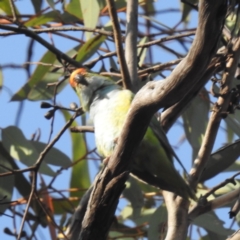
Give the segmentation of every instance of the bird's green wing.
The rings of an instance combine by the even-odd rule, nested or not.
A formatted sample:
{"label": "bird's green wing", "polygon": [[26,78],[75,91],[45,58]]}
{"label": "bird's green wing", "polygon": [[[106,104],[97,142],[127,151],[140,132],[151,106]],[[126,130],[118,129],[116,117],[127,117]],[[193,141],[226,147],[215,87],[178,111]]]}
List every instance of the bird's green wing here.
{"label": "bird's green wing", "polygon": [[[186,183],[174,167],[172,160],[174,155],[170,145],[165,134],[156,119],[156,122],[151,122],[149,127],[139,148],[134,159],[132,166],[132,173],[140,179],[150,184],[165,190],[171,191],[185,198],[191,197],[194,198],[194,194]],[[160,127],[158,130],[157,123]]]}
{"label": "bird's green wing", "polygon": [[183,169],[186,175],[188,175],[188,174],[180,159],[178,157],[172,148],[165,133],[160,124],[160,123],[154,115],[149,125],[155,135],[165,150],[167,155],[168,155],[170,161],[173,162],[173,157],[175,158]]}

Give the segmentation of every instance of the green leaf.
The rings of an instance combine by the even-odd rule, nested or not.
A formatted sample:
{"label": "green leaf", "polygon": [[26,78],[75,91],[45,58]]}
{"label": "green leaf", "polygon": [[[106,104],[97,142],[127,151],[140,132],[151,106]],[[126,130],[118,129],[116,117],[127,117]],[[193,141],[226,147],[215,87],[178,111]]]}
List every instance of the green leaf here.
{"label": "green leaf", "polygon": [[50,7],[54,10],[55,10],[55,5],[54,0],[46,0]]}
{"label": "green leaf", "polygon": [[[137,53],[139,58],[139,54],[141,53],[139,60],[138,65],[141,66],[143,65],[146,57],[147,52],[147,48],[143,48],[142,50],[142,48],[138,48]],[[139,41],[138,45],[140,45],[146,43],[148,41],[148,37],[144,37]]]}
{"label": "green leaf", "polygon": [[143,0],[139,0],[138,3],[139,1],[139,5],[141,5],[141,6],[144,10],[145,14],[149,15],[150,16],[154,16],[156,12],[156,11],[154,7],[154,2],[156,1],[152,0],[145,1]]}
{"label": "green leaf", "polygon": [[118,68],[117,65],[114,60],[113,57],[110,57],[109,60],[110,67],[115,70],[119,69]]}
{"label": "green leaf", "polygon": [[[54,87],[52,87],[46,88],[48,82],[49,83],[56,83],[59,77],[63,75],[63,70],[61,69],[57,71],[53,69],[55,67],[38,65],[33,74],[27,83],[12,97],[11,101],[21,101],[27,99],[34,101],[37,100],[47,100],[52,98],[54,94]],[[58,60],[57,60],[55,55],[49,51],[47,51],[41,59],[40,62],[42,62],[52,64],[59,64]],[[79,45],[77,45],[77,46],[69,50],[66,54],[71,57],[75,56],[77,51],[78,48],[79,50]],[[58,88],[57,94],[58,93],[68,84],[68,83],[69,82],[65,81]]]}
{"label": "green leaf", "polygon": [[65,13],[64,11],[61,15],[61,19],[63,23],[64,22],[66,24],[71,24],[79,22],[79,19],[70,13],[69,13],[65,11]]}
{"label": "green leaf", "polygon": [[236,117],[235,116],[229,115],[228,116],[228,117],[224,119],[229,129],[230,128],[236,135],[238,135],[239,138],[240,136],[240,124],[238,120],[234,118]]}
{"label": "green leaf", "polygon": [[[28,197],[31,191],[31,185],[29,181],[28,182],[22,172],[14,175],[15,181],[15,186],[22,197]],[[33,201],[35,200],[31,201],[30,205],[33,209],[41,224],[41,225],[45,227],[47,224],[46,214],[45,213],[42,208],[39,204],[38,201]],[[2,142],[0,142],[0,156],[3,156],[11,166],[10,168],[14,170],[19,170],[19,169],[16,163],[3,146]]]}
{"label": "green leaf", "polygon": [[41,15],[37,15],[33,17],[29,20],[24,23],[25,26],[28,27],[39,26],[50,22],[59,20],[59,15],[57,11],[52,11]]}
{"label": "green leaf", "polygon": [[234,163],[240,154],[240,140],[239,140],[234,143],[227,146],[221,148],[217,151],[211,155],[200,178],[200,182],[202,182],[208,180],[229,167],[232,163]]}
{"label": "green leaf", "polygon": [[151,240],[160,239],[164,239],[164,236],[162,236],[164,231],[162,230],[166,224],[167,220],[167,216],[168,216],[166,207],[163,205],[161,205],[152,215],[149,221],[148,239]]}
{"label": "green leaf", "polygon": [[239,160],[235,162],[226,169],[225,168],[224,172],[239,171],[240,167],[240,160]]}
{"label": "green leaf", "polygon": [[[11,157],[17,160],[18,160],[27,166],[33,166],[38,158],[39,154],[30,141],[27,140],[20,129],[14,126],[11,126],[4,129],[2,129],[2,140],[4,148],[8,151]],[[39,172],[50,176],[54,176],[55,172],[51,170],[51,169],[43,160],[40,167]]]}
{"label": "green leaf", "polygon": [[[234,190],[239,189],[240,187],[240,180],[239,182],[236,178],[234,181],[235,182],[235,186],[233,183],[229,183],[223,187],[219,188],[216,192],[215,190],[215,195],[216,197],[222,195],[226,194],[233,191]],[[226,203],[225,207],[227,205]]]}
{"label": "green leaf", "polygon": [[80,4],[80,0],[72,0],[69,2],[70,3],[66,5],[65,10],[66,11],[71,14],[78,18],[78,19],[82,20],[83,18],[83,17]]}
{"label": "green leaf", "polygon": [[[73,197],[82,197],[85,192],[84,190],[88,189],[90,185],[90,178],[89,174],[88,163],[86,160],[86,156],[88,151],[87,148],[85,139],[84,134],[76,133],[71,133],[72,145],[72,151],[73,163],[78,162],[72,166],[72,172],[70,184],[70,188],[77,188],[81,190],[75,192],[71,192],[70,195]],[[67,122],[67,120],[71,117],[69,113],[66,111],[62,111],[63,114]],[[72,125],[72,126],[76,126],[78,125],[76,121],[74,121]]]}
{"label": "green leaf", "polygon": [[[65,167],[69,167],[72,163],[68,156],[59,150],[53,147],[50,150],[44,159],[44,162],[48,164],[51,164],[56,166]],[[38,152],[39,153],[40,153],[44,150],[47,145],[46,143],[38,142],[34,141],[30,141],[30,142],[35,148]]]}
{"label": "green leaf", "polygon": [[41,11],[41,7],[43,3],[43,0],[31,0],[32,3],[35,11],[35,13],[39,13]]}
{"label": "green leaf", "polygon": [[228,229],[224,228],[224,222],[220,220],[214,212],[208,212],[196,218],[193,222],[194,224],[212,232],[222,236],[222,240],[223,239],[229,235],[230,235],[235,231]]}
{"label": "green leaf", "polygon": [[127,220],[128,219],[134,221],[136,225],[142,225],[144,223],[149,222],[150,219],[153,214],[156,210],[156,208],[142,208],[140,215],[136,217],[133,214],[133,210],[132,206],[128,205],[124,207],[120,214],[120,215],[123,220]]}
{"label": "green leaf", "polygon": [[[96,0],[87,0],[89,1],[84,0],[80,0],[81,8],[83,16],[84,24],[85,27],[93,28],[93,29],[95,28],[97,24],[100,11],[100,7],[98,1]],[[86,39],[88,40],[91,38],[92,34],[93,33],[87,32],[86,33]]]}
{"label": "green leaf", "polygon": [[[238,31],[240,27],[240,23],[239,16],[238,12],[234,11],[236,12],[231,12],[231,14],[229,14],[226,20],[226,24],[230,31],[234,33],[233,34],[237,35],[238,33]],[[236,31],[233,31],[234,30]]]}
{"label": "green leaf", "polygon": [[[182,7],[182,17],[181,21],[186,22],[184,23],[188,23],[189,22],[189,18],[188,18],[190,11],[191,13],[192,8],[189,4],[183,3],[181,3]],[[192,4],[195,4],[199,1],[197,0],[189,0],[188,2]]]}
{"label": "green leaf", "polygon": [[195,159],[199,150],[205,131],[208,120],[209,109],[210,107],[209,103],[210,103],[207,91],[205,89],[201,91],[201,95],[197,95],[186,110],[182,115],[184,128],[186,136],[193,149],[192,159]]}
{"label": "green leaf", "polygon": [[[53,81],[56,82],[59,77],[62,73],[55,73],[57,72],[50,73],[50,71],[52,67],[50,66],[46,66],[38,65],[35,70],[33,74],[29,80],[17,93],[13,95],[11,101],[21,101],[26,99],[29,98],[29,94],[33,94],[35,92],[43,92],[44,96],[46,96],[49,91],[53,92],[53,88],[46,89],[46,82],[44,84],[44,89],[37,88],[39,83],[40,85],[42,81],[53,82]],[[53,63],[56,59],[56,55],[49,51],[47,51],[44,55],[39,62],[48,63]],[[44,99],[49,99],[46,97],[44,97]]]}
{"label": "green leaf", "polygon": [[[0,14],[3,14],[4,13],[9,16],[12,16],[12,12],[9,2],[9,0],[1,0],[0,3]],[[14,3],[14,8],[17,15],[21,15],[20,14],[17,8],[16,7]]]}
{"label": "green leaf", "polygon": [[133,213],[134,217],[136,217],[140,214],[141,208],[142,208],[144,204],[144,200],[142,192],[137,180],[132,177],[130,177],[128,181],[126,183],[126,187],[123,192],[123,196],[130,202],[133,209]]}
{"label": "green leaf", "polygon": [[76,60],[77,61],[81,63],[85,62],[88,59],[94,54],[95,54],[97,50],[105,39],[106,39],[106,36],[97,35],[89,40],[84,44],[81,46],[79,50],[77,55]]}
{"label": "green leaf", "polygon": [[[14,175],[10,175],[8,176],[2,177],[0,181],[0,215],[5,212],[5,210],[9,207],[12,196],[15,180]],[[9,169],[11,169],[11,165],[8,161],[4,156],[2,152],[0,150],[0,174],[2,173],[9,172]],[[4,168],[5,167],[7,168]]]}

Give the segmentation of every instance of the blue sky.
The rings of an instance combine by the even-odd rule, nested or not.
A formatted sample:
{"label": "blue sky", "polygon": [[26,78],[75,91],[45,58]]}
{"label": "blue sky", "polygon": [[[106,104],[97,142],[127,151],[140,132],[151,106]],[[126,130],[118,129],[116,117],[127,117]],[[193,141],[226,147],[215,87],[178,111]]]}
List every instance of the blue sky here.
{"label": "blue sky", "polygon": [[[0,128],[4,128],[11,125],[15,125],[16,121],[16,114],[20,106],[20,102],[10,102],[11,95],[17,92],[27,80],[27,76],[25,71],[20,69],[4,68],[3,73],[4,88],[0,94],[0,111],[1,115],[0,122]],[[32,134],[36,132],[37,128],[41,130],[41,136],[40,140],[47,143],[50,130],[50,122],[43,117],[47,109],[40,109],[40,102],[23,101],[23,108],[18,127],[21,128],[26,138],[31,138]],[[0,37],[1,47],[1,52],[0,65],[11,64],[21,64],[26,61],[26,52],[30,39],[23,35],[18,35],[9,37]],[[68,107],[71,102],[79,103],[77,96],[68,85],[57,97],[57,102],[62,105]],[[190,170],[191,154],[191,148],[186,140],[179,148],[175,148],[177,155],[184,159],[184,163]],[[180,120],[167,134],[172,145],[176,146],[181,138],[184,134]],[[71,159],[71,151],[70,136],[67,131],[56,144],[55,147],[63,150]],[[65,52],[73,47],[77,44],[71,40],[66,43],[64,38],[53,35],[53,39],[56,47]],[[179,21],[181,17],[181,13],[175,13],[171,15],[163,14],[157,20],[170,26],[175,26]],[[65,171],[58,179],[55,185],[56,188],[67,189],[69,185],[70,171]],[[31,1],[27,0],[14,2],[19,9],[21,13],[33,13]],[[39,44],[35,42],[33,57],[33,61],[38,61],[47,50]],[[179,6],[179,1],[174,0],[170,1],[158,1],[156,5],[158,9],[174,8],[172,6]],[[54,137],[65,123],[62,115],[57,112],[53,135]],[[163,51],[161,56],[153,54],[153,56],[156,62],[166,62],[175,59],[175,56],[167,54]],[[5,226],[12,226],[12,220],[4,216],[0,217],[0,233]],[[197,13],[192,11],[191,18],[191,23],[188,28],[196,27],[197,21]],[[217,149],[224,141],[224,133],[220,133],[220,140],[216,143],[214,148]],[[93,134],[88,134],[89,146],[94,147],[94,141]],[[175,49],[179,49],[179,45],[171,41],[167,46]],[[90,163],[92,178],[96,172],[94,164]],[[42,234],[48,239],[48,232],[42,229]],[[220,213],[226,215],[229,210],[224,208]],[[47,40],[49,40],[49,34],[40,34]],[[75,32],[72,34],[76,37],[80,37],[81,33]],[[20,197],[15,191],[14,200]],[[13,238],[4,235],[4,239],[8,240]],[[208,183],[213,186],[218,180]],[[46,182],[51,179],[45,176]],[[32,71],[36,67],[32,65],[31,67]],[[17,224],[19,226],[20,218]],[[183,55],[184,52],[182,48]]]}

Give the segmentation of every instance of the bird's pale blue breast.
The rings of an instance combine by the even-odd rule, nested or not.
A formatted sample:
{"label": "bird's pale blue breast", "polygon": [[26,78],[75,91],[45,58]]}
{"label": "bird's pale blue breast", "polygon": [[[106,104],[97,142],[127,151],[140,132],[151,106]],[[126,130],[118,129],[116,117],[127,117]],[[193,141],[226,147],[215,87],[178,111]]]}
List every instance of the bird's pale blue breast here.
{"label": "bird's pale blue breast", "polygon": [[103,157],[107,157],[111,155],[115,146],[117,137],[118,137],[122,128],[129,108],[133,98],[133,93],[128,90],[123,90],[118,88],[116,89],[109,88],[99,92],[91,105],[90,110],[90,116],[93,121],[94,126],[95,130],[95,135],[96,143],[99,154],[103,156]]}

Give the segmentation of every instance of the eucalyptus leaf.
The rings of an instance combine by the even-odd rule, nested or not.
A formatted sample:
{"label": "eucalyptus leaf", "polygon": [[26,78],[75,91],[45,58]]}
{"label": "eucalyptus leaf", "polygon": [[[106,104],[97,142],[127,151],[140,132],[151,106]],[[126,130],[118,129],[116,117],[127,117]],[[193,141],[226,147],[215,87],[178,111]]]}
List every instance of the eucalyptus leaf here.
{"label": "eucalyptus leaf", "polygon": [[78,19],[82,20],[83,18],[83,17],[80,4],[80,0],[71,0],[65,7],[65,11],[66,11],[71,14],[78,18]]}
{"label": "eucalyptus leaf", "polygon": [[140,215],[136,217],[133,214],[133,210],[132,206],[128,205],[124,207],[120,214],[123,220],[127,220],[128,219],[134,221],[136,225],[142,225],[144,223],[149,222],[150,219],[153,214],[156,210],[156,208],[142,208]]}
{"label": "eucalyptus leaf", "polygon": [[202,142],[202,139],[204,135],[208,120],[208,116],[210,107],[210,103],[207,91],[204,89],[202,89],[201,93],[195,97],[195,99],[191,102],[186,110],[182,115],[184,128],[186,136],[193,149],[192,159],[194,160],[196,157]]}
{"label": "eucalyptus leaf", "polygon": [[[51,96],[53,96],[54,89],[52,88],[47,89],[46,87],[46,83],[54,82],[56,82],[58,79],[62,74],[62,72],[51,72],[52,68],[50,64],[49,66],[38,65],[29,80],[18,92],[14,94],[11,100],[12,101],[21,101],[29,98],[29,93],[30,95],[30,99],[33,100],[41,100],[38,98],[39,99],[34,99],[32,95],[39,95],[43,94],[42,100],[48,99],[49,92],[52,92]],[[53,64],[56,59],[56,55],[49,51],[47,51],[39,61],[40,62]],[[45,82],[45,83],[42,83],[42,81]]]}
{"label": "eucalyptus leaf", "polygon": [[142,192],[137,180],[132,177],[129,177],[128,181],[126,183],[126,187],[123,192],[123,196],[130,202],[133,209],[133,213],[134,217],[136,217],[140,214],[141,208],[142,208],[144,204],[144,200]]}
{"label": "eucalyptus leaf", "polygon": [[[147,52],[147,48],[139,48],[138,47],[137,52],[139,59],[138,65],[141,66],[143,65],[146,57]],[[139,41],[138,45],[140,45],[146,43],[148,41],[148,37],[144,37]],[[139,57],[140,52],[141,54]]]}
{"label": "eucalyptus leaf", "polygon": [[59,17],[60,12],[55,11],[51,11],[44,14],[38,15],[37,15],[31,18],[23,24],[27,27],[40,26],[47,23],[54,21],[57,21]]}
{"label": "eucalyptus leaf", "polygon": [[35,11],[35,13],[37,13],[41,11],[41,7],[43,3],[43,0],[31,0],[32,3]]}
{"label": "eucalyptus leaf", "polygon": [[201,215],[194,220],[193,223],[194,224],[205,229],[210,231],[214,233],[222,236],[222,239],[224,239],[229,235],[230,235],[235,231],[225,228],[224,226],[224,222],[218,218],[218,217],[215,213],[211,211],[212,212],[208,212],[202,215]]}
{"label": "eucalyptus leaf", "polygon": [[[84,134],[76,133],[71,133],[72,145],[72,152],[73,162],[77,162],[72,166],[72,171],[70,183],[70,188],[77,188],[81,190],[75,192],[71,192],[70,195],[73,197],[80,197],[84,194],[86,189],[88,189],[91,183],[89,174],[88,163],[86,160],[87,153],[88,151]],[[63,114],[66,121],[72,116],[66,111],[62,111]],[[73,127],[78,125],[76,121],[74,121],[72,125]]]}
{"label": "eucalyptus leaf", "polygon": [[240,125],[239,121],[236,120],[235,117],[236,116],[228,115],[228,117],[224,119],[228,127],[239,137],[240,137]]}
{"label": "eucalyptus leaf", "polygon": [[[10,16],[12,15],[12,11],[10,5],[9,0],[1,0],[0,3],[0,12],[2,15],[1,10],[7,15]],[[20,14],[17,8],[16,9],[16,5],[14,3],[14,8],[17,15],[21,15]]]}
{"label": "eucalyptus leaf", "polygon": [[[13,175],[8,175],[10,176],[5,176],[1,178],[0,183],[0,215],[5,212],[5,210],[9,207],[12,196],[15,180],[15,176]],[[8,161],[4,156],[1,150],[0,153],[0,174],[3,173],[9,172],[9,169],[11,169],[11,165]]]}
{"label": "eucalyptus leaf", "polygon": [[106,36],[105,36],[98,35],[90,39],[84,44],[80,47],[80,48],[77,55],[76,60],[77,61],[81,63],[82,63],[89,59],[92,55],[96,53],[97,50],[106,38]]}
{"label": "eucalyptus leaf", "polygon": [[235,162],[226,169],[223,171],[226,172],[239,171],[240,167],[240,160],[239,160]]}
{"label": "eucalyptus leaf", "polygon": [[[180,1],[182,6],[182,18],[181,20],[186,23],[188,23],[189,19],[189,15],[192,9],[193,11],[193,9],[190,5],[186,3],[182,3],[182,1]],[[195,4],[199,1],[197,0],[189,0],[188,2],[192,4]]]}
{"label": "eucalyptus leaf", "polygon": [[[27,181],[27,180],[23,173],[19,173],[14,175],[15,180],[14,184],[15,183],[14,187],[16,187],[16,188],[21,195],[22,196],[27,198],[29,195],[31,191],[31,185],[29,181]],[[33,201],[35,200],[31,201],[30,205],[34,211],[39,220],[40,224],[45,227],[47,224],[46,214],[43,210],[38,201]],[[7,160],[8,164],[10,164],[10,169],[15,170],[19,170],[19,168],[14,160],[9,154],[3,146],[2,142],[0,142],[0,155],[1,159],[2,157]],[[1,184],[1,179],[0,181],[0,186]]]}
{"label": "eucalyptus leaf", "polygon": [[200,182],[206,181],[207,180],[215,176],[223,171],[233,164],[236,161],[240,154],[240,140],[237,141],[227,146],[221,148],[215,152],[211,154],[210,158],[207,163],[203,172],[200,178]]}
{"label": "eucalyptus leaf", "polygon": [[[50,164],[57,166],[64,167],[69,167],[72,163],[68,156],[64,153],[59,150],[59,149],[52,147],[44,159],[45,163]],[[31,142],[31,143],[35,148],[38,152],[39,154],[44,150],[47,145],[48,144],[40,142],[32,141]]]}
{"label": "eucalyptus leaf", "polygon": [[[36,162],[39,156],[38,152],[31,142],[27,140],[20,129],[14,126],[10,126],[2,130],[2,142],[4,147],[9,153],[11,157],[17,160],[18,160],[27,166],[33,166]],[[42,162],[39,171],[39,172],[50,176],[54,176],[55,172],[43,161]]]}
{"label": "eucalyptus leaf", "polygon": [[161,205],[161,206],[157,208],[157,209],[152,215],[149,221],[148,238],[148,240],[163,239],[164,239],[164,236],[162,236],[164,232],[164,231],[161,230],[164,229],[167,222],[167,218],[168,214],[165,205]]}
{"label": "eucalyptus leaf", "polygon": [[[93,30],[96,26],[98,21],[100,11],[100,7],[98,1],[99,0],[87,0],[89,1],[84,0],[80,0],[82,15],[83,15],[84,25],[86,27],[93,28]],[[86,32],[86,39],[88,40],[91,38],[92,34],[91,32]]]}
{"label": "eucalyptus leaf", "polygon": [[55,5],[54,0],[46,0],[50,7],[54,10],[55,10]]}

